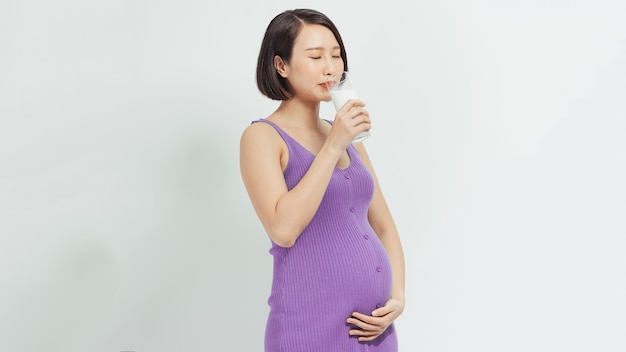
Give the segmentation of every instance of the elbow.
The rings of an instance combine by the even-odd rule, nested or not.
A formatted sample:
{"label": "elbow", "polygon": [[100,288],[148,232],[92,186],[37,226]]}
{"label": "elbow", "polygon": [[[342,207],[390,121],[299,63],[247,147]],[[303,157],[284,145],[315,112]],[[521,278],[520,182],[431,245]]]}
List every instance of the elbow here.
{"label": "elbow", "polygon": [[291,231],[284,229],[272,229],[271,231],[267,231],[272,241],[277,245],[281,247],[288,248],[292,247],[295,244],[300,232],[295,231]]}
{"label": "elbow", "polygon": [[289,248],[293,247],[294,244],[295,246],[295,240],[287,239],[277,240],[279,239],[273,239],[273,242],[277,245],[284,248]]}

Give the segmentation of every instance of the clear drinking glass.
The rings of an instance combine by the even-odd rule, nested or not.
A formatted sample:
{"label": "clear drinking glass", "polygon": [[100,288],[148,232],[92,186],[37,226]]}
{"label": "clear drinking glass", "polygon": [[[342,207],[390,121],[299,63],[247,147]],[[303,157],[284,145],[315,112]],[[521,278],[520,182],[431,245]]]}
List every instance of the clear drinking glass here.
{"label": "clear drinking glass", "polygon": [[[328,87],[332,101],[337,112],[349,99],[358,99],[358,97],[352,81],[348,72],[344,71],[340,76],[338,75],[336,80],[329,84]],[[352,142],[353,143],[361,142],[370,136],[370,130],[366,131],[363,131],[356,135]]]}

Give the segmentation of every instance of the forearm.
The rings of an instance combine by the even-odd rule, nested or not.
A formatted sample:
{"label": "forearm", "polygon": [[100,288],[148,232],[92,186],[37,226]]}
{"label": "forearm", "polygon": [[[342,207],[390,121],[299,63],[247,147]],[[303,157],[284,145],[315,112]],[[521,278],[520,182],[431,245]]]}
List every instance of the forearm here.
{"label": "forearm", "polygon": [[383,234],[380,237],[381,241],[387,252],[391,264],[392,272],[392,288],[391,297],[399,300],[405,303],[405,263],[403,249],[397,231],[393,230]]}

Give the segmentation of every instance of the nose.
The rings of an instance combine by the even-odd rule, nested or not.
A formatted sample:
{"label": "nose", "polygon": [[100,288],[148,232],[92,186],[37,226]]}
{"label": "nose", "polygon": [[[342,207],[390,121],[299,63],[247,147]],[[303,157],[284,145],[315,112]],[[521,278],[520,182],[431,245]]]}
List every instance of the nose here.
{"label": "nose", "polygon": [[333,76],[337,74],[338,72],[337,68],[336,68],[334,63],[331,57],[327,57],[325,61],[324,74],[326,76]]}

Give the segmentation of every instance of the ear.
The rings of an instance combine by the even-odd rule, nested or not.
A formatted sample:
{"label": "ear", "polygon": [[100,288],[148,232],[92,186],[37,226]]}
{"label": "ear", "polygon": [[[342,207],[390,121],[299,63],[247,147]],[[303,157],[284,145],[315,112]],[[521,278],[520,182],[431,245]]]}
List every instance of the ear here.
{"label": "ear", "polygon": [[274,58],[274,66],[277,72],[281,77],[286,78],[287,78],[287,65],[282,58],[278,55],[277,54]]}

